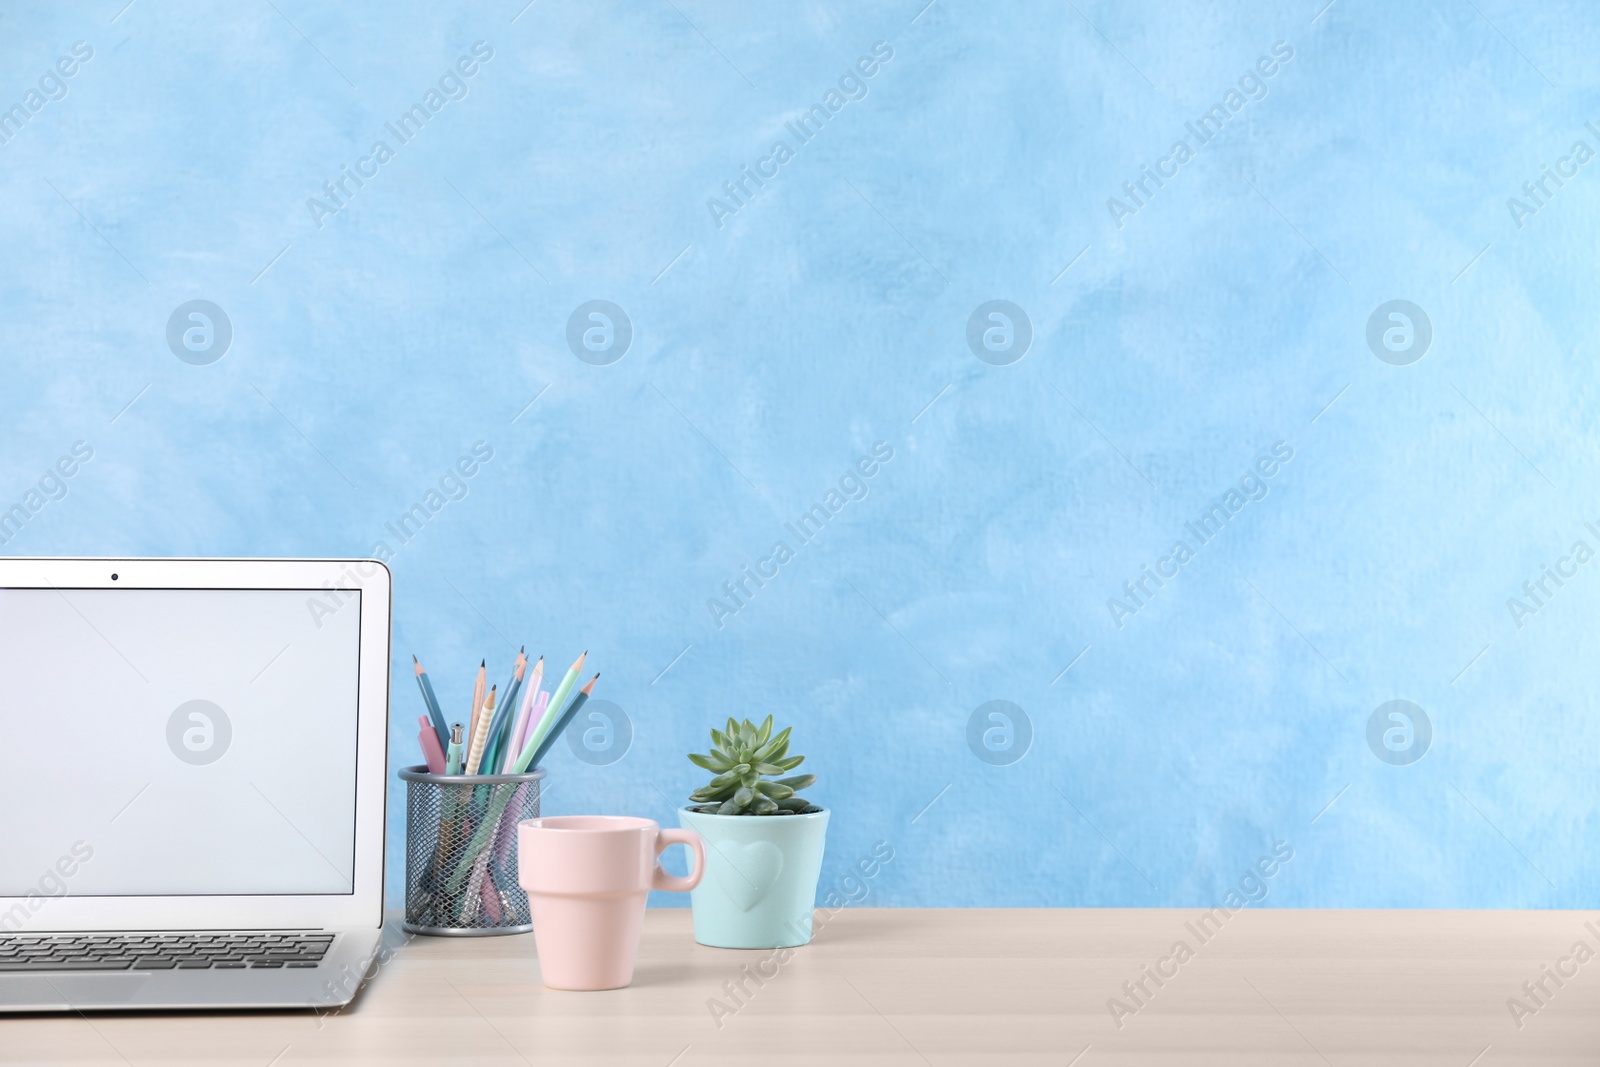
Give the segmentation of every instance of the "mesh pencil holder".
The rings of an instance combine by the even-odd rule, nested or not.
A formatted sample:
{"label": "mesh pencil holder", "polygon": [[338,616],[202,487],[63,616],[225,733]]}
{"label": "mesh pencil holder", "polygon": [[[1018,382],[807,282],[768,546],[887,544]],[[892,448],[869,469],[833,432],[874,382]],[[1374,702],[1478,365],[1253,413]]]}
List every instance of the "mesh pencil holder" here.
{"label": "mesh pencil holder", "polygon": [[517,878],[517,823],[539,816],[543,767],[521,774],[464,776],[431,774],[424,766],[412,766],[397,772],[407,786],[405,909],[404,930],[415,933],[452,936],[478,936],[523,933],[533,929],[528,900]]}

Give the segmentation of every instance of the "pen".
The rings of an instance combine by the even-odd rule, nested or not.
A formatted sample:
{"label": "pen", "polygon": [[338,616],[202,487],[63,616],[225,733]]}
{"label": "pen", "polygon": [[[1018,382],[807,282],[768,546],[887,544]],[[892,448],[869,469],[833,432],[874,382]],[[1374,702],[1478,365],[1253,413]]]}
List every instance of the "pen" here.
{"label": "pen", "polygon": [[450,775],[458,775],[462,773],[463,765],[463,727],[462,723],[455,723],[450,732],[446,769],[446,773]]}
{"label": "pen", "polygon": [[419,740],[429,772],[435,774],[443,774],[446,765],[444,753],[439,744],[438,738],[427,715],[418,716],[419,728]]}

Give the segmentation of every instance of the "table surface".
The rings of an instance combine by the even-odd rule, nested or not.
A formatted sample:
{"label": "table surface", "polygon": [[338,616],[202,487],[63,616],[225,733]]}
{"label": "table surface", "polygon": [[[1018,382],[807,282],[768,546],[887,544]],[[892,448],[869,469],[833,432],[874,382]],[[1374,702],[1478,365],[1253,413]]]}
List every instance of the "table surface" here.
{"label": "table surface", "polygon": [[[0,1018],[0,1063],[299,1065],[441,1063],[688,1067],[709,1064],[1007,1065],[1186,1067],[1263,1065],[1496,1067],[1509,1064],[1593,1064],[1600,1055],[1600,958],[1573,958],[1576,942],[1600,951],[1600,913],[1241,910],[1217,930],[1188,910],[913,910],[850,908],[827,917],[813,941],[781,963],[771,952],[717,950],[694,943],[687,909],[649,912],[633,986],[604,993],[559,992],[542,987],[533,936],[470,939],[408,938],[392,923],[387,938],[396,950],[352,1004],[339,1012],[103,1014]],[[1145,965],[1172,975],[1133,999],[1121,987],[1143,977]],[[1556,985],[1545,966],[1577,973]],[[1507,1000],[1515,996],[1529,1009],[1514,1019]],[[1191,951],[1180,962],[1170,954],[1180,940]],[[744,969],[772,974],[759,985]],[[729,995],[741,978],[749,994]],[[1112,996],[1127,1008],[1114,1018]]]}

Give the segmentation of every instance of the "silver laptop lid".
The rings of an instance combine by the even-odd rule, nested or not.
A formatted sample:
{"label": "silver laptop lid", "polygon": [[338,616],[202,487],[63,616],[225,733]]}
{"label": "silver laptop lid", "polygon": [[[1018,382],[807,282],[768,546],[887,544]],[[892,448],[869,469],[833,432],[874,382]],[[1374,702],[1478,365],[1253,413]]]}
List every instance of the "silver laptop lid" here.
{"label": "silver laptop lid", "polygon": [[375,561],[95,560],[0,560],[0,744],[8,754],[0,775],[0,931],[375,926],[381,923],[390,613],[390,573]]}

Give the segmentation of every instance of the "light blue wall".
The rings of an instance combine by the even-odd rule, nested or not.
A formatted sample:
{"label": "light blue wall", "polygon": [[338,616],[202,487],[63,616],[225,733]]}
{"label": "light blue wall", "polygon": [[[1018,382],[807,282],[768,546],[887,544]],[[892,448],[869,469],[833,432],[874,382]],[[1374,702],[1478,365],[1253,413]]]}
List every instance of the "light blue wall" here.
{"label": "light blue wall", "polygon": [[[834,818],[824,882],[835,885],[881,839],[897,854],[870,883],[870,902],[897,905],[1211,905],[1281,839],[1295,854],[1268,882],[1268,906],[1592,907],[1596,882],[1595,560],[1520,620],[1506,603],[1580,539],[1600,550],[1595,420],[1597,159],[1537,204],[1520,189],[1583,143],[1600,150],[1600,16],[1590,4],[1324,2],[1284,4],[858,4],[570,3],[371,4],[351,15],[299,0],[226,7],[112,0],[0,17],[0,105],[11,107],[79,40],[94,54],[0,149],[0,502],[8,506],[79,439],[95,458],[1,550],[11,554],[366,555],[476,441],[494,457],[395,557],[394,761],[413,762],[417,699],[406,656],[422,655],[448,699],[462,703],[481,655],[502,679],[518,643],[564,666],[583,647],[637,733],[621,761],[594,767],[557,748],[547,811],[637,813],[665,821],[699,776],[683,758],[728,713],[789,720]],[[625,308],[635,336],[620,362],[592,366],[568,350],[568,316],[593,298]],[[167,347],[168,316],[195,298],[223,307],[234,335],[220,362],[190,366]],[[1368,747],[1368,716],[1397,697],[1424,708],[1434,735],[1421,761],[1394,767]],[[1020,362],[992,366],[967,346],[968,316],[994,298],[1023,307],[1034,335]],[[968,717],[997,698],[1024,708],[1034,736],[1023,760],[995,767],[968,749]],[[1368,316],[1396,298],[1422,308],[1433,337],[1420,361],[1392,366],[1367,346]],[[494,53],[408,145],[385,130],[479,40]],[[1278,442],[1293,454],[1208,545],[1184,529]],[[808,144],[785,128],[879,42],[894,53]],[[880,441],[892,457],[808,545],[786,530]],[[794,156],[721,227],[706,202],[781,139]],[[1194,556],[1135,613],[1115,621],[1107,602],[1184,538]],[[707,601],[784,540],[795,554],[737,613],[715,620]],[[1183,139],[1195,154],[1134,213],[1106,202]],[[382,138],[395,154],[336,212],[307,204]],[[1234,114],[1225,95],[1278,42],[1293,53]],[[1228,123],[1207,145],[1185,127],[1219,102]],[[392,792],[390,875],[398,873],[402,810]]]}

